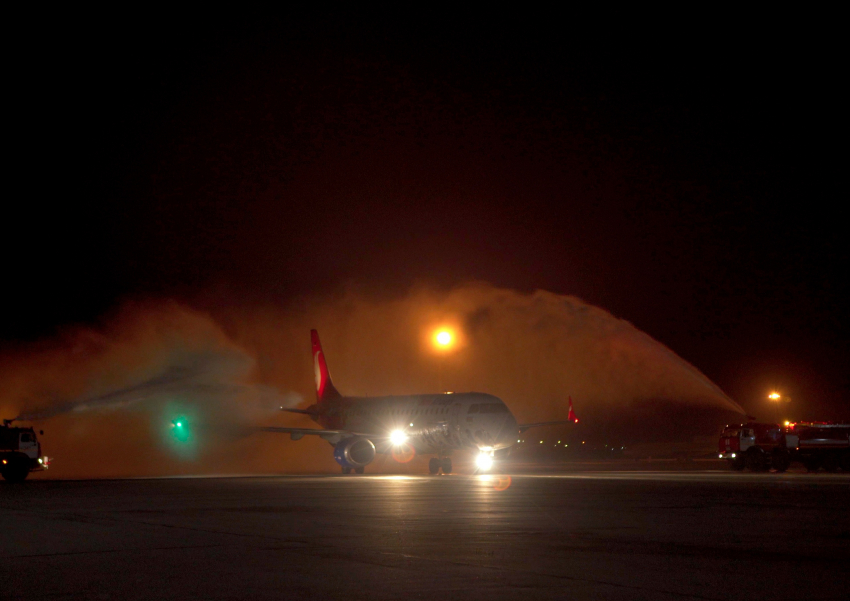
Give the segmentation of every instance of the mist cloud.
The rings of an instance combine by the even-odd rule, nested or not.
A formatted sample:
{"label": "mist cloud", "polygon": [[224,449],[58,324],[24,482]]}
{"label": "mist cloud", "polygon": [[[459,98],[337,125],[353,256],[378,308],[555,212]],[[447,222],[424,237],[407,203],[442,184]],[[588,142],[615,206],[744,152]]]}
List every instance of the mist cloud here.
{"label": "mist cloud", "polygon": [[[442,387],[459,392],[475,390],[500,395],[522,422],[565,419],[570,395],[583,422],[593,424],[614,436],[626,435],[646,416],[680,416],[665,430],[690,435],[727,415],[742,409],[693,366],[629,323],[576,298],[539,291],[528,295],[483,284],[468,284],[444,293],[421,287],[398,299],[381,299],[353,291],[334,298],[304,298],[287,306],[202,307],[170,302],[129,303],[98,327],[67,330],[55,339],[5,353],[0,366],[3,388],[0,405],[4,416],[18,416],[45,428],[44,451],[56,457],[54,476],[156,475],[173,473],[314,471],[335,470],[328,443],[308,437],[296,443],[283,436],[252,434],[245,427],[272,425],[315,426],[303,416],[280,414],[278,406],[307,405],[314,397],[309,328],[318,327],[336,385],[346,395],[430,393]],[[450,326],[458,333],[458,346],[441,357],[430,346],[430,337],[437,326]],[[169,424],[177,414],[192,417],[193,439],[183,446],[170,439]]]}

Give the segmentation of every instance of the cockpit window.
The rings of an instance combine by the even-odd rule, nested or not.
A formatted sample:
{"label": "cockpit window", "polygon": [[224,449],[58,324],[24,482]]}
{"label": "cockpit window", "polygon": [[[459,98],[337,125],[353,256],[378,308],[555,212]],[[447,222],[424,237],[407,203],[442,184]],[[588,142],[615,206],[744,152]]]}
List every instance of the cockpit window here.
{"label": "cockpit window", "polygon": [[31,443],[29,442],[34,442],[33,435],[30,433],[24,432],[26,433],[21,433],[20,437],[20,441],[22,442]]}

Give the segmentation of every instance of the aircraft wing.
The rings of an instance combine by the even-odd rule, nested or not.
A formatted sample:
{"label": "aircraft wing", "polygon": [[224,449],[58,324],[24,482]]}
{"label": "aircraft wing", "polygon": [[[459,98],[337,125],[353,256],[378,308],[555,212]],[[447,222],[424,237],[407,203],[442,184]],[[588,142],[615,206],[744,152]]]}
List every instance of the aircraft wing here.
{"label": "aircraft wing", "polygon": [[364,433],[346,430],[336,430],[313,428],[272,427],[259,428],[260,431],[279,433],[289,433],[292,440],[299,440],[306,435],[316,435],[326,440],[330,440],[334,438],[354,436],[362,436],[373,440],[387,438],[387,434]]}
{"label": "aircraft wing", "polygon": [[558,425],[573,423],[575,420],[564,420],[560,421],[541,422],[528,424],[519,424],[518,428],[520,433],[522,433],[531,428],[538,427]]}

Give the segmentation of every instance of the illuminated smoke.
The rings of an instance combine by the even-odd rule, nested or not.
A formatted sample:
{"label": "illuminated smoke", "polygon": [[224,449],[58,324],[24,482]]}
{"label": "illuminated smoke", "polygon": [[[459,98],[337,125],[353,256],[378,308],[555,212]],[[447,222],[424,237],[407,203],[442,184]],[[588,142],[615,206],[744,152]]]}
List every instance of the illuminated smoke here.
{"label": "illuminated smoke", "polygon": [[[479,390],[499,395],[523,416],[555,419],[566,415],[568,394],[586,409],[620,409],[646,401],[664,401],[740,412],[744,411],[692,365],[634,326],[578,299],[540,291],[527,295],[482,284],[461,287],[443,295],[422,289],[398,301],[381,301],[354,294],[336,300],[317,303],[298,316],[275,311],[245,313],[239,316],[238,342],[255,353],[270,343],[269,334],[282,349],[295,349],[303,355],[307,328],[318,326],[338,389],[351,394],[398,394],[437,390],[437,369],[441,369],[450,388],[456,391]],[[458,335],[457,351],[442,355],[431,351],[430,338],[438,325],[451,324]],[[293,356],[301,370],[311,357]],[[302,381],[312,376],[311,370],[293,376]]]}
{"label": "illuminated smoke", "polygon": [[[312,366],[306,349],[308,328],[318,327],[337,389],[348,395],[374,395],[437,392],[441,387],[457,392],[482,391],[501,396],[522,423],[566,419],[570,395],[585,427],[594,428],[599,438],[628,443],[671,440],[690,440],[696,436],[712,436],[719,424],[738,419],[744,410],[697,369],[631,324],[577,298],[538,291],[529,295],[484,284],[469,284],[444,293],[421,288],[398,300],[383,300],[352,292],[335,299],[307,300],[290,309],[247,310],[216,317],[231,322],[234,340],[254,354],[278,353],[272,363],[288,370],[286,380],[307,398],[312,397]],[[451,352],[434,352],[433,334],[444,326],[456,333],[456,346]]]}
{"label": "illuminated smoke", "polygon": [[[172,302],[128,304],[100,328],[71,330],[52,341],[3,356],[0,371],[4,384],[0,404],[4,416],[19,415],[45,429],[44,451],[57,457],[53,476],[100,476],[219,472],[337,471],[327,442],[308,437],[296,443],[281,435],[249,433],[245,426],[283,425],[314,427],[307,417],[277,412],[279,405],[304,407],[315,398],[308,329],[318,327],[335,383],[343,394],[372,395],[436,392],[441,382],[448,390],[489,392],[503,398],[521,422],[566,419],[568,395],[572,397],[583,425],[613,437],[654,440],[709,435],[740,407],[691,365],[629,323],[576,298],[539,291],[529,295],[475,283],[444,292],[416,288],[404,298],[388,300],[352,292],[336,298],[305,299],[286,307],[210,308],[206,311]],[[435,353],[431,344],[436,327],[449,326],[456,335],[456,347],[448,353]],[[178,416],[187,416],[193,428],[191,439],[177,445],[170,429]]]}
{"label": "illuminated smoke", "polygon": [[270,412],[283,404],[292,405],[292,395],[285,397],[270,387],[256,384],[250,385],[241,382],[248,376],[254,362],[246,355],[232,350],[209,351],[173,351],[167,358],[162,372],[134,384],[98,395],[56,402],[42,409],[31,410],[16,417],[19,421],[45,420],[64,413],[75,412],[129,410],[145,410],[150,404],[166,402],[170,399],[182,399],[188,403],[202,403],[207,409],[214,404],[227,408],[222,404],[232,399],[240,399],[244,405],[234,418],[244,418],[245,403],[265,405]]}
{"label": "illuminated smoke", "polygon": [[[6,356],[0,369],[5,386],[0,403],[4,417],[16,415],[18,420],[34,422],[47,433],[42,438],[44,452],[57,458],[50,474],[62,476],[156,475],[166,473],[205,471],[228,465],[227,455],[238,449],[251,428],[278,414],[280,406],[295,407],[303,398],[297,393],[255,381],[255,358],[229,341],[216,323],[204,314],[172,302],[129,304],[102,328],[66,330],[58,339]],[[183,432],[191,432],[193,436],[180,439],[170,431],[177,419],[184,419]],[[254,465],[251,457],[233,469]]]}

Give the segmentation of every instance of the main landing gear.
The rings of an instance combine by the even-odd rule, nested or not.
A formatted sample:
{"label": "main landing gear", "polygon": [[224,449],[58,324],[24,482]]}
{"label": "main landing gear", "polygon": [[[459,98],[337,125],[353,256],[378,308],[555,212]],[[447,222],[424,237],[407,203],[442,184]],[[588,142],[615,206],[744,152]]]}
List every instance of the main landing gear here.
{"label": "main landing gear", "polygon": [[437,475],[442,468],[443,474],[448,474],[452,472],[452,463],[450,458],[432,458],[429,462],[429,473],[433,475]]}

